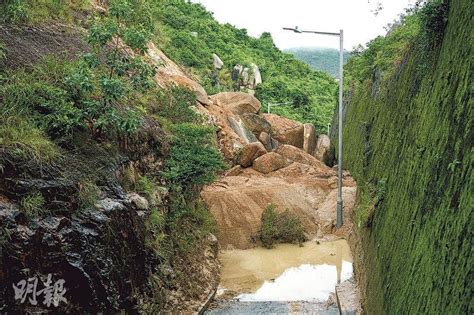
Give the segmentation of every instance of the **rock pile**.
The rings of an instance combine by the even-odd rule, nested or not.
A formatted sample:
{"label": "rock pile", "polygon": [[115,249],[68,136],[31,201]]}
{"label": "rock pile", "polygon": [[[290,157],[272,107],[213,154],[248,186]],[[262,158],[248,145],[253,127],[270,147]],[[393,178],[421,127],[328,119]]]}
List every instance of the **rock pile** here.
{"label": "rock pile", "polygon": [[[239,92],[224,92],[210,97],[208,104],[200,103],[197,109],[217,127],[218,144],[227,161],[234,166],[217,182],[204,188],[201,195],[215,218],[220,230],[219,243],[225,248],[248,248],[254,246],[253,240],[260,227],[260,219],[264,208],[271,203],[277,205],[279,211],[290,210],[301,219],[309,236],[323,235],[334,232],[335,220],[336,190],[337,186],[336,171],[327,166],[323,161],[328,155],[329,145],[327,136],[323,135],[318,136],[313,124],[304,124],[272,114],[261,114],[261,103],[250,94]],[[353,181],[346,173],[344,193],[345,209],[346,213],[352,209],[354,203],[356,187]]]}

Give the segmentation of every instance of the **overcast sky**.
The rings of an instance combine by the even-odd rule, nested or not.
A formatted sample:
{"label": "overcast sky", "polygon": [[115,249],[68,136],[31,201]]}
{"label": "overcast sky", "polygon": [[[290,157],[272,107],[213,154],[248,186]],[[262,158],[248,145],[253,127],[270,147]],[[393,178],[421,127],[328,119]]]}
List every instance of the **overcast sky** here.
{"label": "overcast sky", "polygon": [[[329,47],[338,48],[339,43],[337,37],[319,36],[307,34],[297,34],[281,30],[282,26],[290,27],[299,26],[299,29],[335,32],[342,28],[344,31],[345,49],[349,50],[358,44],[364,44],[378,35],[385,34],[384,26],[393,21],[407,7],[414,4],[416,0],[270,0],[191,0],[195,2],[200,2],[210,11],[214,13],[214,17],[221,23],[229,23],[241,28],[246,28],[251,36],[258,36],[265,31],[270,32],[277,46],[282,49],[294,47]],[[384,9],[375,17],[373,11],[377,6],[377,2],[381,3]]]}

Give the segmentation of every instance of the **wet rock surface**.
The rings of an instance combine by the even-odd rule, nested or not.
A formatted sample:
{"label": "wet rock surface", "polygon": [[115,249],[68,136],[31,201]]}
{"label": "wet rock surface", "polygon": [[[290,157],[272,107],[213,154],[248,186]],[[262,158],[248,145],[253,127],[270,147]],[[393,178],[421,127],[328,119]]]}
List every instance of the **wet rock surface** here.
{"label": "wet rock surface", "polygon": [[[145,236],[142,232],[143,219],[138,214],[137,209],[126,200],[112,196],[99,202],[97,208],[87,209],[68,216],[48,216],[41,219],[28,220],[15,204],[7,202],[0,203],[0,229],[8,234],[8,243],[2,246],[0,276],[0,294],[3,298],[0,307],[1,311],[40,311],[45,308],[40,298],[37,306],[28,305],[28,300],[23,303],[15,299],[13,285],[24,279],[34,278],[43,279],[50,273],[54,282],[64,278],[67,303],[61,303],[54,310],[60,312],[94,312],[100,310],[131,310],[137,303],[135,292],[150,290],[147,286],[147,278],[157,262],[151,252],[144,245]],[[43,287],[39,280],[38,290]]]}

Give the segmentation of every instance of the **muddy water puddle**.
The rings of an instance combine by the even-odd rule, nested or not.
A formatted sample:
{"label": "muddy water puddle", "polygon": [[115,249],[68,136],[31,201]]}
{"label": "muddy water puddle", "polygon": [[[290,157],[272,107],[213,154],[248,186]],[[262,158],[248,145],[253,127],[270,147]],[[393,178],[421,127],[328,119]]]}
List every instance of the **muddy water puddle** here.
{"label": "muddy water puddle", "polygon": [[220,288],[217,295],[229,298],[236,298],[241,301],[248,302],[273,301],[324,301],[328,299],[331,292],[334,292],[336,284],[352,277],[352,258],[349,246],[345,240],[336,240],[317,243],[316,241],[305,242],[303,247],[289,244],[281,244],[272,249],[258,248],[243,250],[237,250],[221,251],[220,260],[222,264]]}

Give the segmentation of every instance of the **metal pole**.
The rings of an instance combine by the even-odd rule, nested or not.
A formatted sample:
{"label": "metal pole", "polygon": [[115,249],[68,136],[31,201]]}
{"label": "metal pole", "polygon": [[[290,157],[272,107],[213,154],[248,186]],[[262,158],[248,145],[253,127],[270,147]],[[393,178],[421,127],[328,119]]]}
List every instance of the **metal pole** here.
{"label": "metal pole", "polygon": [[341,28],[340,33],[340,40],[339,63],[339,99],[338,110],[339,114],[338,141],[338,184],[337,207],[337,218],[336,227],[339,228],[343,225],[343,214],[342,185],[342,178],[343,162],[342,147],[343,149],[342,140],[342,135],[343,123],[342,118],[343,112],[342,108],[343,96],[343,37],[343,31]]}

